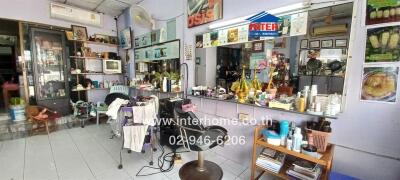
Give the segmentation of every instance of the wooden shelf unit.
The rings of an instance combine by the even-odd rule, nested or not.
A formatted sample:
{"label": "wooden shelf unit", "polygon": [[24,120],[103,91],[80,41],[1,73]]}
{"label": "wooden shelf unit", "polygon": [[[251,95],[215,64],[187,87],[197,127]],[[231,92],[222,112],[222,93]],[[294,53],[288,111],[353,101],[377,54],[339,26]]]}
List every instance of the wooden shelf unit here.
{"label": "wooden shelf unit", "polygon": [[70,58],[77,60],[104,60],[104,58],[93,57],[79,56],[70,56]]}
{"label": "wooden shelf unit", "polygon": [[[73,44],[73,49],[74,49],[73,53],[74,55],[69,56],[71,60],[75,61],[75,69],[78,69],[78,62],[81,62],[83,67],[87,66],[86,65],[86,61],[90,61],[95,60],[99,61],[103,63],[104,58],[92,57],[79,56],[75,56],[79,50],[78,51],[78,47],[88,47],[89,43],[90,44],[105,46],[112,47],[113,50],[115,47],[115,52],[118,52],[118,49],[119,45],[115,44],[97,42],[93,41],[86,41],[72,40]],[[71,75],[75,76],[77,80],[77,84],[80,84],[79,77],[82,76],[86,77],[88,75],[102,75],[104,80],[104,76],[111,76],[113,75],[124,76],[124,73],[73,73],[69,72]],[[88,96],[87,92],[93,90],[107,90],[110,88],[100,88],[86,89],[82,89],[78,90],[71,87],[71,92],[77,93],[77,96],[78,100],[82,100],[81,92],[83,93],[86,100],[87,101],[88,100]]]}
{"label": "wooden shelf unit", "polygon": [[97,42],[95,41],[85,41],[77,40],[73,40],[71,41],[77,42],[91,44],[100,45],[112,47],[117,47],[120,45],[108,43]]}
{"label": "wooden shelf unit", "polygon": [[99,90],[108,90],[111,88],[93,88],[89,89],[79,89],[81,90],[74,89],[70,90],[76,92],[80,91],[84,91]]}
{"label": "wooden shelf unit", "polygon": [[98,72],[100,73],[71,73],[71,75],[122,75],[122,73],[102,73]]}
{"label": "wooden shelf unit", "polygon": [[[320,179],[327,180],[330,171],[332,167],[332,163],[334,151],[334,144],[329,144],[325,152],[321,153],[322,157],[320,159],[301,153],[286,149],[286,147],[281,146],[277,146],[269,144],[265,141],[261,133],[266,126],[257,126],[255,130],[254,137],[253,147],[251,176],[251,180],[255,179],[259,179],[265,172],[276,176],[282,179],[290,179],[286,173],[286,172],[290,167],[293,163],[286,158],[284,164],[278,173],[273,172],[256,165],[256,161],[259,155],[257,152],[257,147],[264,148],[268,148],[284,153],[288,156],[288,155],[294,157],[298,159],[303,159],[320,165],[323,169]],[[255,176],[256,169],[263,171],[259,175]]]}

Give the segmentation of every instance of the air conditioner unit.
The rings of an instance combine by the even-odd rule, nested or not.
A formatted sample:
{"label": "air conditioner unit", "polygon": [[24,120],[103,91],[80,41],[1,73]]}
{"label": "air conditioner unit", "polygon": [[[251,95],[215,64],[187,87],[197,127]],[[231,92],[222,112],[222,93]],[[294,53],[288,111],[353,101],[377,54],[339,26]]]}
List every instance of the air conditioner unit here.
{"label": "air conditioner unit", "polygon": [[53,18],[64,20],[77,23],[101,27],[103,22],[102,19],[102,15],[99,13],[94,12],[77,8],[73,7],[63,4],[54,3],[50,3],[50,17]]}
{"label": "air conditioner unit", "polygon": [[314,27],[313,30],[312,35],[315,36],[327,35],[338,34],[344,34],[348,32],[347,24],[340,24],[336,25],[329,25],[317,27]]}

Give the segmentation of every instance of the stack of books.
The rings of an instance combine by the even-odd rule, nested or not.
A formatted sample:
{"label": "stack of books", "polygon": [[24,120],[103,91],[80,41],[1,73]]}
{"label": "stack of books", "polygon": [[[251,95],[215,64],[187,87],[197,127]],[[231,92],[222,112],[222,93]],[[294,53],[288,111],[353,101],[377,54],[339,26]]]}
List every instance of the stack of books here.
{"label": "stack of books", "polygon": [[321,167],[314,163],[304,160],[298,160],[293,163],[292,167],[289,168],[286,173],[295,179],[306,180],[315,180],[319,179],[320,175],[321,175],[322,171]]}
{"label": "stack of books", "polygon": [[281,152],[278,152],[272,149],[266,148],[264,148],[258,157],[256,161],[256,165],[263,168],[275,173],[279,173],[280,170],[284,163],[284,161],[286,156],[287,155]]}

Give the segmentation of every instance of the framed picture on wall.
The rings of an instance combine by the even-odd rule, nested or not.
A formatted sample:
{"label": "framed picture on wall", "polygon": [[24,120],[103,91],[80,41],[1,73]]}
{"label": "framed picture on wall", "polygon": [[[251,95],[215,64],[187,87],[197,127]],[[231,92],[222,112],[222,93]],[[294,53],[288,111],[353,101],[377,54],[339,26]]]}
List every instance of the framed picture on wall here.
{"label": "framed picture on wall", "polygon": [[335,47],[347,47],[347,39],[336,39],[335,42]]}
{"label": "framed picture on wall", "polygon": [[302,39],[300,44],[300,48],[303,49],[308,49],[308,39]]}
{"label": "framed picture on wall", "polygon": [[390,67],[379,66],[375,67],[364,67],[361,89],[361,100],[364,101],[381,102],[394,103],[396,102],[397,88],[397,81],[398,77],[399,69],[398,67]]}
{"label": "framed picture on wall", "polygon": [[399,40],[400,26],[396,25],[397,26],[390,26],[375,28],[371,28],[367,29],[366,47],[365,52],[365,63],[385,63],[400,62],[400,53],[399,48],[400,50]]}
{"label": "framed picture on wall", "polygon": [[69,41],[74,40],[75,40],[74,37],[74,35],[72,31],[65,31],[67,40],[71,40]]}
{"label": "framed picture on wall", "polygon": [[366,22],[365,20],[366,25],[380,24],[382,23],[397,22],[400,20],[399,11],[399,1],[397,0],[367,0],[366,11]]}
{"label": "framed picture on wall", "polygon": [[321,48],[332,48],[333,46],[333,40],[331,39],[329,40],[322,40],[321,43]]}
{"label": "framed picture on wall", "polygon": [[187,3],[187,14],[188,28],[196,27],[197,26],[212,22],[223,18],[223,0],[205,0],[201,1],[195,0],[188,0]]}
{"label": "framed picture on wall", "polygon": [[264,41],[255,41],[257,42],[253,42],[252,47],[252,51],[255,52],[263,52],[264,50]]}
{"label": "framed picture on wall", "polygon": [[88,37],[88,35],[86,27],[81,26],[71,25],[73,34],[75,40],[82,41],[87,41]]}
{"label": "framed picture on wall", "polygon": [[309,48],[320,48],[320,40],[312,40],[314,41],[310,41],[309,44]]}
{"label": "framed picture on wall", "polygon": [[120,45],[122,49],[130,49],[132,46],[132,37],[131,28],[129,27],[127,28],[122,30],[119,35],[119,39]]}

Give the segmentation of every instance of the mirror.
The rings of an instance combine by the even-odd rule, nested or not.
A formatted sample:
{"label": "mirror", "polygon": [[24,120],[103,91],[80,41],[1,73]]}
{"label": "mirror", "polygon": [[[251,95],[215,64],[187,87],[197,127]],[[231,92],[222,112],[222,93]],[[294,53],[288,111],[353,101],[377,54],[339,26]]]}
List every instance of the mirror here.
{"label": "mirror", "polygon": [[[342,4],[308,11],[307,34],[299,36],[288,36],[221,46],[196,49],[196,86],[206,86],[212,88],[217,86],[233,92],[232,86],[242,77],[244,71],[244,78],[250,83],[256,78],[261,83],[262,91],[272,88],[277,89],[277,97],[283,94],[290,96],[294,95],[303,90],[307,86],[317,85],[318,89],[318,94],[323,94],[327,96],[335,93],[341,95],[343,91],[348,52],[348,41],[350,37],[353,3]],[[196,47],[202,47],[197,44]],[[219,34],[214,32],[212,34]]]}

